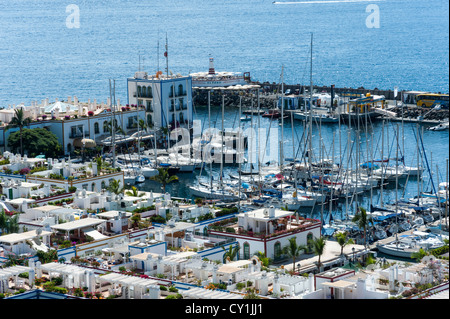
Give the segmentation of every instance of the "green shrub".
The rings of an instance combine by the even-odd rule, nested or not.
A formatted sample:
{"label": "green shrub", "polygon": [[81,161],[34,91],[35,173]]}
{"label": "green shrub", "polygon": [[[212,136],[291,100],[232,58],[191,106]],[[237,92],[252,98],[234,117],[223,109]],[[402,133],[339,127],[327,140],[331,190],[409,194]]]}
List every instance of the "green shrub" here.
{"label": "green shrub", "polygon": [[159,223],[165,223],[166,219],[165,221],[164,217],[158,215],[154,215],[150,217],[150,221],[152,222]]}
{"label": "green shrub", "polygon": [[52,281],[55,285],[61,285],[63,281],[63,278],[61,276],[57,277],[52,278],[51,282]]}
{"label": "green shrub", "polygon": [[167,291],[168,290],[167,287],[166,287],[162,285],[160,285],[160,290],[163,291]]}
{"label": "green shrub", "polygon": [[171,286],[170,288],[169,286],[169,291],[172,292],[178,292],[178,290],[175,286]]}
{"label": "green shrub", "polygon": [[236,284],[236,288],[240,291],[241,290],[245,287],[245,284],[240,282]]}
{"label": "green shrub", "polygon": [[228,233],[235,233],[235,228],[231,227],[226,227],[225,231]]}
{"label": "green shrub", "polygon": [[63,294],[67,294],[68,290],[66,288],[60,287],[53,287],[52,291],[58,293]]}

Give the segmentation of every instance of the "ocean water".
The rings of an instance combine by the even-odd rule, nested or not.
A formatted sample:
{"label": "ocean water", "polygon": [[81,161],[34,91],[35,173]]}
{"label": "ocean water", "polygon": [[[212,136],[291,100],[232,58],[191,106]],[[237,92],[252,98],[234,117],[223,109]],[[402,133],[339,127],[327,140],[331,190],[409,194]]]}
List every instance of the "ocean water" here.
{"label": "ocean water", "polygon": [[[319,85],[334,84],[338,87],[358,87],[386,89],[415,90],[449,92],[449,1],[435,0],[386,0],[302,1],[286,4],[273,4],[271,0],[154,0],[150,1],[128,0],[9,0],[0,2],[0,108],[47,98],[64,100],[75,95],[81,100],[94,99],[105,102],[109,94],[109,79],[116,79],[116,97],[126,104],[126,78],[131,76],[140,68],[152,73],[167,66],[163,56],[167,35],[169,71],[183,74],[208,70],[208,56],[214,57],[216,71],[250,72],[253,79],[279,83],[282,65],[284,68],[284,81],[290,84],[309,84],[310,71],[310,40],[313,33],[313,83]],[[440,171],[432,176],[435,182],[444,180],[448,155],[448,131],[434,132],[424,130],[423,139],[431,169],[424,178],[424,189],[430,190],[430,172]],[[406,163],[415,167],[415,141],[412,124],[404,124],[404,147]],[[181,174],[179,182],[168,185],[167,189],[175,196],[189,196],[186,185],[192,182],[193,174]],[[334,136],[337,155],[337,126],[322,126],[321,134],[328,153]],[[287,123],[285,129],[285,157],[293,156],[291,125]],[[415,196],[417,181],[412,180],[399,191],[399,197]],[[294,124],[294,146],[298,147],[303,128],[301,121]],[[236,108],[227,109],[226,127],[231,127],[236,114]],[[378,144],[381,128],[381,123],[375,123],[367,134],[373,132]],[[261,127],[280,129],[277,121],[271,124],[268,119],[261,119]],[[395,199],[395,190],[385,190],[384,198],[386,202]],[[139,187],[159,191],[159,185],[150,181]],[[206,109],[200,107],[195,111],[199,119],[205,119]],[[71,18],[79,12],[79,27],[70,28],[76,20]],[[342,128],[342,145],[346,145],[347,127]],[[390,124],[390,149],[392,149],[394,124]],[[367,24],[368,17],[370,22],[379,22],[379,27],[369,28]],[[365,139],[361,138],[361,153],[365,153]],[[213,118],[221,110],[216,105],[213,109]],[[320,132],[315,128],[315,144]],[[225,173],[236,168],[226,166]],[[212,173],[217,177],[217,166]],[[380,19],[371,20],[374,15]],[[356,133],[352,130],[352,140]]]}
{"label": "ocean water", "polygon": [[[126,101],[126,79],[139,69],[139,56],[141,56],[141,67],[151,73],[155,72],[159,63],[161,69],[166,68],[163,56],[166,34],[168,39],[169,70],[182,74],[207,70],[209,55],[214,56],[216,71],[249,71],[254,80],[280,82],[281,65],[285,67],[284,82],[294,84],[309,84],[309,67],[310,37],[313,32],[313,82],[318,85],[334,84],[338,87],[358,87],[388,89],[422,90],[441,92],[449,92],[449,1],[435,0],[372,0],[300,1],[296,3],[275,5],[271,0],[154,0],[150,1],[128,0],[9,0],[0,2],[0,107],[47,98],[62,99],[75,95],[81,100],[94,99],[105,101],[109,95],[108,78],[116,79],[116,97]],[[373,13],[370,6],[376,6],[379,19],[379,28],[368,28],[366,21]],[[79,12],[79,28],[69,28],[73,11],[65,11],[75,5]]]}

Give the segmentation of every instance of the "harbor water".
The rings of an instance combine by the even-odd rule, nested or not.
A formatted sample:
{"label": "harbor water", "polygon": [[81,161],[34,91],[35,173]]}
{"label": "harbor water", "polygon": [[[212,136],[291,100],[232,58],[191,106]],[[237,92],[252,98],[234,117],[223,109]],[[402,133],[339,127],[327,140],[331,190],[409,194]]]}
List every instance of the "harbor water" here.
{"label": "harbor water", "polygon": [[[430,131],[425,128],[433,125],[420,125],[404,122],[384,121],[384,145],[383,158],[397,158],[397,138],[396,133],[398,129],[398,158],[404,157],[405,166],[417,167],[417,146],[419,142],[420,164],[425,170],[421,179],[412,176],[408,178],[399,179],[398,188],[393,181],[383,188],[383,194],[381,199],[380,189],[374,189],[372,193],[366,192],[352,201],[341,200],[333,204],[332,211],[333,218],[346,219],[347,207],[350,215],[354,214],[357,205],[369,208],[371,204],[375,206],[393,203],[397,199],[408,199],[417,196],[418,188],[418,182],[421,190],[428,192],[438,187],[438,182],[446,181],[449,138],[448,131]],[[334,142],[334,163],[347,167],[355,169],[357,133],[358,129],[345,123],[337,124],[313,123],[313,131],[312,147],[316,161],[320,157],[332,159]],[[258,126],[266,130],[267,134],[261,137],[261,147],[266,146],[266,139],[273,135],[284,138],[283,149],[284,158],[290,158],[295,157],[300,160],[305,160],[299,155],[305,147],[305,143],[303,135],[305,128],[303,121],[294,120],[293,133],[291,121],[285,120],[283,134],[281,130],[281,120],[265,118],[254,114],[253,121],[242,122],[241,127],[244,131],[252,125],[257,132]],[[383,120],[376,120],[359,127],[359,162],[371,161],[373,156],[374,160],[382,158],[382,142]],[[178,173],[179,181],[167,185],[166,190],[174,196],[191,198],[188,187],[197,181],[199,174],[208,181],[210,177],[210,169],[207,165],[203,170],[198,169],[191,173]],[[225,107],[224,128],[229,129],[238,127],[239,119],[239,106]],[[329,219],[329,205],[310,208],[300,208],[302,214],[318,218],[322,212],[325,219]],[[221,115],[222,106],[211,106],[211,127],[222,129]],[[140,189],[161,192],[161,186],[154,181],[146,180],[143,184],[137,185]],[[208,109],[204,106],[197,106],[195,110],[196,118],[208,124]],[[223,168],[224,180],[230,173],[237,176],[238,164],[225,164]],[[214,180],[219,180],[220,174],[220,165],[215,163],[212,167],[212,175]],[[264,165],[270,155],[267,150],[260,161]],[[250,169],[248,164],[242,164],[242,170]],[[256,172],[258,160],[255,154],[254,163]],[[350,155],[348,151],[348,138],[350,132]],[[272,155],[272,159],[278,159],[278,154]],[[417,128],[422,139],[418,139]],[[319,151],[322,144],[322,154]],[[250,159],[247,151],[246,158]],[[294,137],[294,148],[292,142]]]}
{"label": "harbor water", "polygon": [[[109,96],[109,79],[116,79],[116,96],[124,105],[127,100],[127,79],[139,69],[154,73],[165,68],[167,63],[170,72],[186,75],[191,72],[207,71],[209,56],[214,57],[216,71],[250,72],[253,80],[279,83],[282,65],[285,83],[309,85],[310,37],[313,32],[313,81],[315,85],[335,85],[339,87],[357,87],[442,92],[449,92],[449,10],[447,2],[438,0],[420,1],[415,0],[303,1],[287,4],[273,4],[271,0],[224,1],[220,0],[160,0],[150,1],[124,0],[99,1],[79,0],[64,2],[45,0],[11,0],[0,2],[0,109],[10,105],[42,100],[46,98],[64,100],[75,94],[80,101],[94,100],[105,101]],[[423,142],[429,165],[423,178],[425,191],[431,191],[430,172],[437,186],[437,178],[444,181],[448,151],[448,131],[424,131]],[[353,142],[356,138],[356,130],[342,123],[341,131],[336,123],[313,127],[313,148],[319,156],[319,141],[322,141],[325,157],[330,159],[334,140],[335,162],[347,165],[345,149],[349,132]],[[380,157],[380,133],[383,125],[378,121],[359,132],[361,159],[366,158],[367,151],[372,149],[376,157]],[[401,131],[400,150],[407,166],[416,166],[417,144],[414,124],[405,123]],[[283,133],[284,157],[296,157],[304,129],[303,122],[295,121],[293,133],[290,122],[286,120]],[[179,182],[167,185],[167,190],[177,197],[190,197],[187,187],[194,179],[197,172],[179,175]],[[417,196],[417,179],[400,180],[397,198]],[[386,157],[395,157],[395,129],[398,122],[386,123]],[[224,128],[236,127],[237,107],[227,107]],[[282,137],[279,121],[260,118],[260,127],[278,131],[278,137]],[[207,113],[206,107],[195,104],[195,119],[205,121]],[[395,188],[391,185],[383,194],[383,202],[388,203],[395,199]],[[220,128],[220,106],[215,105],[212,110],[215,127]],[[139,187],[160,192],[160,185],[148,180]],[[345,203],[340,202],[332,209],[335,214],[343,214]],[[366,194],[357,205],[370,206],[370,197]],[[236,171],[236,165],[225,165],[224,175]],[[371,201],[377,205],[380,200],[379,192],[375,190]],[[370,27],[370,14],[375,14],[378,25]],[[215,164],[212,173],[217,179],[220,168]],[[167,60],[164,59],[166,35],[168,40]],[[208,179],[209,169],[200,172]],[[317,214],[320,209],[316,207],[310,214]],[[343,148],[339,157],[339,144]]]}

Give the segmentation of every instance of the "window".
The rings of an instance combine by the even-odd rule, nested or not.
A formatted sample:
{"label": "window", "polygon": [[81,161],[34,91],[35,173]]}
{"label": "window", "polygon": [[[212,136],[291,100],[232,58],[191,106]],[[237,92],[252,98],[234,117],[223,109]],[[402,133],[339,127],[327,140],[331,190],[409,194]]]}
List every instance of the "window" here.
{"label": "window", "polygon": [[109,131],[108,126],[108,121],[104,121],[103,124],[103,132],[105,133]]}
{"label": "window", "polygon": [[184,123],[184,116],[182,112],[181,112],[179,116],[179,119],[180,123]]}
{"label": "window", "polygon": [[128,123],[127,127],[128,129],[132,128],[136,128],[137,126],[137,116],[133,116],[128,118]]}
{"label": "window", "polygon": [[84,136],[83,135],[83,125],[74,125],[76,126],[71,126],[71,133],[70,138],[75,138]]}
{"label": "window", "polygon": [[146,103],[146,111],[149,112],[153,112],[152,101],[153,100],[147,100]]}
{"label": "window", "polygon": [[67,146],[67,151],[69,154],[72,153],[72,145],[69,143]]}
{"label": "window", "polygon": [[278,240],[274,245],[274,256],[275,258],[279,258],[281,255],[281,244]]}
{"label": "window", "polygon": [[171,85],[169,93],[169,97],[173,97],[174,95],[174,89],[173,85]]}
{"label": "window", "polygon": [[310,244],[311,242],[314,238],[313,234],[311,233],[312,232],[308,233],[306,238],[307,246],[309,247],[308,250],[311,251],[311,244]]}
{"label": "window", "polygon": [[147,96],[146,87],[144,86],[140,89],[142,90],[141,94],[142,93],[141,97],[146,97]]}
{"label": "window", "polygon": [[141,86],[138,86],[137,89],[137,97],[141,97],[142,96],[141,93],[142,93],[141,90]]}
{"label": "window", "polygon": [[96,187],[94,182],[93,184],[92,182],[91,187],[91,191],[94,192],[95,192]]}
{"label": "window", "polygon": [[101,184],[101,188],[104,189],[106,188],[106,185],[104,181],[102,181]]}
{"label": "window", "polygon": [[248,242],[245,242],[243,245],[243,257],[244,261],[246,259],[250,259],[250,246]]}
{"label": "window", "polygon": [[147,116],[147,122],[148,126],[152,126],[153,125],[153,121],[152,116],[153,115],[149,114]]}
{"label": "window", "polygon": [[100,133],[99,129],[99,125],[98,122],[95,122],[94,125],[94,132],[95,134],[99,134]]}
{"label": "window", "polygon": [[184,95],[183,92],[183,86],[181,83],[178,87],[178,95]]}
{"label": "window", "polygon": [[150,85],[148,88],[147,86],[147,97],[152,98],[153,97],[152,93],[152,89]]}

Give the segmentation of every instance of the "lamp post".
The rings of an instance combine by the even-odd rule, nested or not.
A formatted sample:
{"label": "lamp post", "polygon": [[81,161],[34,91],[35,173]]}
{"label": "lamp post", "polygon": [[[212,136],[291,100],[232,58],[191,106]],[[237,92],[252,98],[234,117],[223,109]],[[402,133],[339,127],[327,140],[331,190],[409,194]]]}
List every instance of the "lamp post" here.
{"label": "lamp post", "polygon": [[300,273],[300,268],[301,266],[300,261],[297,265],[297,271],[299,275]]}
{"label": "lamp post", "polygon": [[355,263],[355,247],[352,247],[353,257],[353,263]]}

